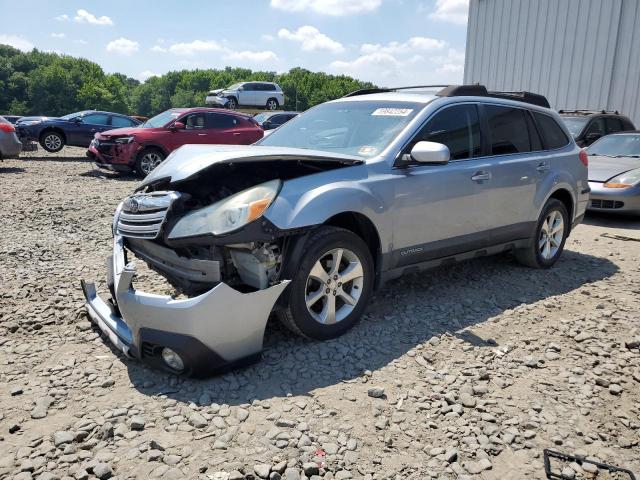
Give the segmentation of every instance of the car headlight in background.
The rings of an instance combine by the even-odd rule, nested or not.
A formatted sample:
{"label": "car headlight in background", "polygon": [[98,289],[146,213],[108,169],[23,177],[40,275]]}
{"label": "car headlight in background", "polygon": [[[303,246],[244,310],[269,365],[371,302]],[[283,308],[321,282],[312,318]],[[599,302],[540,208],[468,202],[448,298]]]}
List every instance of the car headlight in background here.
{"label": "car headlight in background", "polygon": [[38,124],[42,122],[41,120],[30,120],[28,121],[24,121],[18,122],[18,125],[21,126],[30,126]]}
{"label": "car headlight in background", "polygon": [[231,232],[240,228],[263,215],[278,194],[281,184],[281,180],[272,180],[235,194],[206,207],[200,209],[188,214],[178,221],[169,234],[169,239],[188,237],[205,234],[219,235]]}
{"label": "car headlight in background", "polygon": [[604,187],[611,188],[628,188],[640,183],[640,168],[623,173],[613,178],[604,183]]}
{"label": "car headlight in background", "polygon": [[128,144],[134,141],[134,136],[127,136],[123,137],[119,137],[114,139],[114,142],[120,144]]}

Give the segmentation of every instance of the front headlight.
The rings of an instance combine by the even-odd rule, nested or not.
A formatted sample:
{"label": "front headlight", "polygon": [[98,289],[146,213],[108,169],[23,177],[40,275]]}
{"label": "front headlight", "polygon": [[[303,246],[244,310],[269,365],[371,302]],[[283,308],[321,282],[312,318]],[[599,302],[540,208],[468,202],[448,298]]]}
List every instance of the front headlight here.
{"label": "front headlight", "polygon": [[263,215],[277,195],[281,184],[281,180],[272,180],[235,194],[213,204],[190,213],[178,221],[169,234],[169,239],[188,237],[205,234],[219,235],[231,232],[240,228]]}
{"label": "front headlight", "polygon": [[611,188],[628,188],[640,183],[640,168],[632,170],[617,176],[611,179],[604,183],[604,187]]}
{"label": "front headlight", "polygon": [[128,144],[134,141],[134,136],[126,136],[124,137],[119,137],[114,139],[115,144],[116,143],[123,144]]}

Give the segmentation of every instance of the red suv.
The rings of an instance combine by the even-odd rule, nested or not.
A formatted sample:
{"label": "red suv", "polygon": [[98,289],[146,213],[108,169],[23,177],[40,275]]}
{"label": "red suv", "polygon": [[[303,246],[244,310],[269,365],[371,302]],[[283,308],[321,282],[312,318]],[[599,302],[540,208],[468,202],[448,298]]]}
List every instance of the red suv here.
{"label": "red suv", "polygon": [[163,161],[170,152],[185,144],[252,144],[263,137],[263,130],[251,116],[227,110],[208,108],[175,108],[166,111],[148,120],[140,126],[129,128],[122,128],[101,132],[96,134],[88,149],[87,156],[95,161],[98,167],[116,171],[136,172],[140,176],[146,176]]}

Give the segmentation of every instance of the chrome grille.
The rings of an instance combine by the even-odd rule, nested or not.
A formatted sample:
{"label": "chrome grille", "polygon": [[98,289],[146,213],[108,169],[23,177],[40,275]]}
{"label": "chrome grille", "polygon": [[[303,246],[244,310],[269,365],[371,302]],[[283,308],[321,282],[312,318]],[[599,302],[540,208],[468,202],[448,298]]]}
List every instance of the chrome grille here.
{"label": "chrome grille", "polygon": [[181,195],[177,192],[165,191],[160,191],[150,193],[138,194],[128,197],[123,203],[123,207],[118,217],[117,226],[117,233],[125,237],[148,239],[155,239],[159,234],[165,219],[168,209],[177,198]]}

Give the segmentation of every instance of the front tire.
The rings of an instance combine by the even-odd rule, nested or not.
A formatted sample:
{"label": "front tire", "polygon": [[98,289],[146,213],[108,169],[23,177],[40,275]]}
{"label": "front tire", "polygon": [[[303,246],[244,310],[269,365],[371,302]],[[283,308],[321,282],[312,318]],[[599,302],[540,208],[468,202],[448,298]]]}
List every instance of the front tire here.
{"label": "front tire", "polygon": [[370,251],[362,239],[350,231],[335,227],[323,226],[310,236],[305,243],[301,260],[289,268],[294,272],[291,283],[285,293],[285,307],[278,312],[281,322],[295,333],[310,339],[325,340],[340,336],[355,325],[365,311],[372,293],[374,280],[374,267]]}
{"label": "front tire", "polygon": [[65,142],[64,137],[59,133],[54,131],[45,132],[41,137],[40,144],[44,150],[50,153],[56,153],[60,151],[65,146]]}
{"label": "front tire", "polygon": [[550,199],[546,204],[542,211],[537,224],[534,240],[531,245],[523,249],[515,250],[516,257],[519,262],[529,267],[546,269],[554,265],[562,253],[567,237],[569,233],[570,223],[569,215],[566,206],[560,201],[556,199]]}
{"label": "front tire", "polygon": [[138,155],[135,165],[135,170],[138,175],[143,178],[150,174],[165,158],[164,153],[158,149],[154,148],[147,148]]}
{"label": "front tire", "polygon": [[238,107],[238,103],[235,97],[229,97],[228,100],[228,108],[234,110]]}

